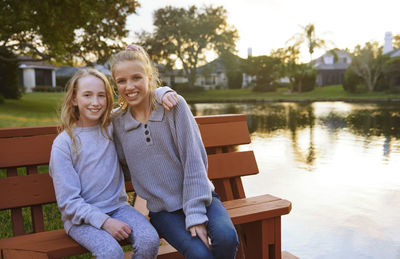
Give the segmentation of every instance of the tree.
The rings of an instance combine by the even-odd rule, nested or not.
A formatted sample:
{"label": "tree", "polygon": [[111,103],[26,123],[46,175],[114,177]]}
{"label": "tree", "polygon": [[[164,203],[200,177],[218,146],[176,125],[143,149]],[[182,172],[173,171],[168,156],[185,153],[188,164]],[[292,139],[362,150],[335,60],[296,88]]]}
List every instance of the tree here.
{"label": "tree", "polygon": [[400,48],[400,34],[398,34],[393,37],[394,42],[393,47],[395,49]]}
{"label": "tree", "polygon": [[365,85],[370,92],[374,91],[377,85],[378,81],[383,75],[385,64],[389,58],[387,55],[383,55],[383,48],[376,42],[367,42],[363,48],[359,45],[356,46],[352,55],[352,62],[348,69],[349,69],[362,79]]}
{"label": "tree", "polygon": [[[98,60],[103,61],[111,54],[113,49],[121,48],[123,38],[127,36],[128,30],[125,29],[126,17],[134,12],[139,5],[136,0],[70,0],[66,1],[58,0],[1,0],[0,5],[0,25],[0,45],[1,53],[12,53],[16,55],[26,55],[38,59],[72,63],[74,56],[86,63],[90,63]],[[6,62],[10,60],[9,55],[0,55],[0,60]]]}
{"label": "tree", "polygon": [[[122,47],[124,37],[126,37],[128,32],[125,28],[126,18],[129,14],[134,13],[139,4],[134,0],[70,0],[66,1],[60,0],[0,0],[0,61],[4,67],[10,66],[18,69],[13,64],[18,61],[35,60],[46,60],[51,62],[72,63],[77,62],[81,63],[104,62],[111,54],[113,50]],[[3,80],[0,91],[6,98],[17,98],[21,95],[18,86],[17,78],[12,78],[5,74],[1,74],[6,70],[0,70],[0,76]],[[17,71],[12,72],[16,75]]]}
{"label": "tree", "polygon": [[242,65],[243,61],[241,58],[230,52],[223,52],[220,56],[223,63],[226,69],[226,73],[228,81],[228,88],[233,89],[238,89],[242,87],[243,78],[242,69]]}
{"label": "tree", "polygon": [[316,70],[313,68],[311,63],[306,64],[302,63],[299,63],[300,46],[301,42],[298,42],[293,45],[285,48],[280,48],[271,52],[271,56],[277,58],[281,59],[281,76],[289,78],[289,92],[302,92],[309,91],[313,90],[315,86],[316,74]]}
{"label": "tree", "polygon": [[153,60],[162,63],[170,68],[176,68],[178,62],[182,65],[189,82],[190,87],[194,86],[196,78],[196,68],[206,61],[206,51],[215,51],[218,55],[225,51],[234,52],[235,48],[235,42],[238,37],[237,30],[232,26],[228,25],[227,21],[227,12],[222,6],[218,7],[206,6],[202,8],[192,6],[187,9],[168,6],[160,9],[154,12],[154,23],[155,29],[154,33],[144,32],[138,34],[140,44],[146,47]]}
{"label": "tree", "polygon": [[300,44],[306,43],[308,51],[310,55],[310,61],[312,61],[312,55],[315,51],[317,49],[326,47],[327,44],[325,40],[318,37],[317,37],[316,33],[315,26],[314,24],[309,24],[305,26],[301,26],[302,30],[302,32],[297,34],[292,37],[289,41],[294,40],[296,46],[297,45],[302,45]]}
{"label": "tree", "polygon": [[267,56],[259,56],[255,57],[251,57],[245,61],[246,65],[244,67],[244,72],[249,75],[255,76],[256,78],[255,82],[254,91],[275,91],[278,85],[278,81],[281,77],[280,69],[281,67],[281,61],[279,58]]}

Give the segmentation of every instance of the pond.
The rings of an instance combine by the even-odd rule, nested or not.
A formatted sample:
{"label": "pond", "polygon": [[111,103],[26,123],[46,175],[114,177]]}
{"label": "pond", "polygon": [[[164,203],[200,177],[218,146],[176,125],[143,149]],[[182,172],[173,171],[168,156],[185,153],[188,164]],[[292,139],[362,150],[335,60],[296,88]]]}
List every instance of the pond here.
{"label": "pond", "polygon": [[246,113],[252,141],[250,147],[254,150],[259,167],[260,174],[243,178],[245,192],[248,197],[267,193],[292,201],[292,212],[282,217],[282,249],[287,251],[303,259],[340,258],[379,258],[391,259],[400,258],[400,103],[378,103],[313,102],[315,103],[261,103],[191,104],[193,115],[236,113]]}

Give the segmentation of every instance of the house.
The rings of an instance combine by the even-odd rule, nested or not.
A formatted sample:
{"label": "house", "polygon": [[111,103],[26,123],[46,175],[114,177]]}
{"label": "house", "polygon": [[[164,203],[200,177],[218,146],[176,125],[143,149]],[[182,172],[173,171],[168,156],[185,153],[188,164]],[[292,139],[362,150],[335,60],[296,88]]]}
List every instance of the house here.
{"label": "house", "polygon": [[21,56],[17,58],[22,61],[18,61],[19,73],[19,82],[20,86],[24,88],[26,92],[32,92],[34,87],[39,86],[49,86],[56,87],[56,75],[55,73],[56,67],[46,62],[34,59],[30,57],[25,56]]}
{"label": "house", "polygon": [[343,82],[345,72],[351,62],[351,58],[350,54],[343,50],[335,49],[330,51],[329,51],[320,57],[314,60],[313,63],[314,67],[317,71],[317,78],[316,82],[318,86],[324,86],[329,85],[342,84]]}
{"label": "house", "polygon": [[[197,75],[195,85],[202,87],[206,89],[224,89],[228,88],[228,83],[227,69],[224,64],[220,57],[206,64],[201,66],[196,69]],[[189,81],[183,69],[174,70],[170,70],[166,69],[163,65],[157,65],[159,72],[160,78],[163,83],[170,86],[174,86],[175,84],[186,83]],[[254,76],[250,76],[243,73],[242,75],[242,88],[246,88],[255,78]]]}
{"label": "house", "polygon": [[[200,86],[206,89],[213,89],[220,88],[218,89],[228,88],[228,79],[226,73],[226,69],[220,57],[213,61],[197,68],[197,75],[195,83],[196,86]],[[188,79],[183,69],[178,69],[170,70],[166,69],[163,65],[157,65],[160,76],[160,80],[167,85],[172,86],[176,84],[187,83]]]}
{"label": "house", "polygon": [[[57,83],[58,81],[60,86],[65,87],[66,84],[69,79],[79,70],[83,68],[86,68],[87,66],[78,67],[68,66],[61,66],[56,69],[56,73]],[[89,67],[93,67],[101,72],[107,76],[111,77],[111,73],[109,69],[108,68],[108,61],[105,65],[95,63]]]}
{"label": "house", "polygon": [[[400,48],[394,49],[393,46],[393,40],[392,33],[390,32],[386,32],[384,42],[383,54],[385,55],[389,55],[391,59],[392,58],[400,58]],[[400,85],[400,71],[397,69],[395,74],[390,76],[389,83],[392,87],[394,86],[399,87]]]}

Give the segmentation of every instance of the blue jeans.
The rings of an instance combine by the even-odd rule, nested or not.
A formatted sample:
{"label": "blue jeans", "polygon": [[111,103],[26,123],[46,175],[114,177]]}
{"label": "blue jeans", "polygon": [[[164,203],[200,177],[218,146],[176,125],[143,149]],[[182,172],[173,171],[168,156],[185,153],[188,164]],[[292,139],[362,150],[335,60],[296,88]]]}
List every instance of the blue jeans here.
{"label": "blue jeans", "polygon": [[183,254],[186,259],[213,259],[231,259],[235,258],[238,243],[238,239],[236,231],[228,214],[225,208],[221,202],[217,194],[213,192],[212,202],[210,206],[207,207],[207,212],[206,214],[209,220],[206,228],[211,241],[211,250],[207,248],[201,240],[197,237],[192,237],[189,231],[186,230],[185,225],[185,216],[182,210],[171,212],[164,211],[158,212],[150,212],[149,214],[150,220],[161,236],[165,238],[170,244]]}

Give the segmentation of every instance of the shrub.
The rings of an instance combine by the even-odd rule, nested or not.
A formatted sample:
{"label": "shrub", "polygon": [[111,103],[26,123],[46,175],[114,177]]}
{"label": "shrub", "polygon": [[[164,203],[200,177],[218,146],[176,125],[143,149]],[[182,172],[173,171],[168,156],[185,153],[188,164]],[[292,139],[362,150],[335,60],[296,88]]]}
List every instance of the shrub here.
{"label": "shrub", "polygon": [[276,90],[279,86],[277,83],[271,82],[256,82],[252,90],[255,92],[275,92]]}
{"label": "shrub", "polygon": [[313,69],[309,69],[307,70],[300,70],[295,76],[293,91],[302,92],[308,92],[314,90],[314,89],[316,85],[317,71]]}
{"label": "shrub", "polygon": [[179,93],[185,93],[196,92],[200,92],[204,91],[204,88],[199,86],[194,86],[190,87],[188,83],[175,83],[170,87]]}
{"label": "shrub", "polygon": [[362,89],[361,85],[363,85],[362,79],[351,70],[353,69],[347,69],[344,76],[343,83],[343,89],[348,92],[353,93],[359,92],[360,89]]}
{"label": "shrub", "polygon": [[14,61],[0,62],[0,92],[5,98],[14,99],[19,99],[22,95],[22,90],[20,86],[19,88],[18,81],[18,65],[16,57],[14,54],[8,52],[7,50],[0,48],[0,56],[2,56],[10,59]]}
{"label": "shrub", "polygon": [[63,87],[59,86],[54,87],[46,85],[40,85],[33,88],[34,93],[35,92],[61,92],[63,91]]}
{"label": "shrub", "polygon": [[5,100],[4,96],[0,93],[0,104],[2,104],[6,101]]}

